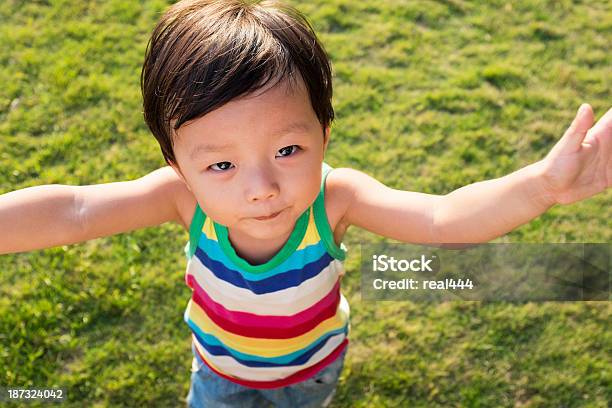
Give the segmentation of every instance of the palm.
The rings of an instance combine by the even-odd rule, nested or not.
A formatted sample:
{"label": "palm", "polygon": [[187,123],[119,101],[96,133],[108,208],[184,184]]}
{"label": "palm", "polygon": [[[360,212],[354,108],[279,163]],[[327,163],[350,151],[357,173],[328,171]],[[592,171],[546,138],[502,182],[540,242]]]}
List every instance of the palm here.
{"label": "palm", "polygon": [[576,117],[561,139],[553,148],[543,161],[546,169],[547,188],[558,204],[569,204],[587,198],[612,186],[612,108],[592,128],[593,118],[593,111],[588,104]]}

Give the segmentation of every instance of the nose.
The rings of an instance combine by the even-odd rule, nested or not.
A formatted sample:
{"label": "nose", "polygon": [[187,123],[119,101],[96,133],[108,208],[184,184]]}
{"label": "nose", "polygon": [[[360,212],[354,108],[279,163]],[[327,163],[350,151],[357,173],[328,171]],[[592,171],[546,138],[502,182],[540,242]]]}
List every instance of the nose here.
{"label": "nose", "polygon": [[257,169],[249,172],[249,177],[246,185],[247,187],[245,191],[247,201],[252,202],[263,201],[272,199],[278,196],[280,190],[279,185],[270,171],[265,169]]}

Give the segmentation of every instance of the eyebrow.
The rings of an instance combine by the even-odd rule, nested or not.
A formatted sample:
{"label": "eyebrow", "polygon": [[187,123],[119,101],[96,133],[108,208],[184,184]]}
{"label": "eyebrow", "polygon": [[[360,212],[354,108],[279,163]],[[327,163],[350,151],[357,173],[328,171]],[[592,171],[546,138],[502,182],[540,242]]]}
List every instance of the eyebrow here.
{"label": "eyebrow", "polygon": [[[190,155],[190,159],[193,160],[202,153],[207,152],[220,152],[234,147],[234,144],[223,144],[219,145],[211,144],[204,143],[197,146],[191,151]],[[311,126],[305,122],[293,122],[282,128],[274,131],[271,133],[273,137],[277,137],[281,135],[290,133],[295,132],[306,132],[310,130]]]}

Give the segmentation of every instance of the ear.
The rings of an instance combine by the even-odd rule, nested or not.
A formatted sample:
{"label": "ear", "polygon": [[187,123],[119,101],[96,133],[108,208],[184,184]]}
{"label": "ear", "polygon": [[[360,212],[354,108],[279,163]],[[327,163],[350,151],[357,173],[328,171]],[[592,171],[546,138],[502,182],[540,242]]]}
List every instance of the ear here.
{"label": "ear", "polygon": [[190,191],[192,191],[183,174],[182,173],[178,164],[170,163],[168,163],[178,177],[182,180],[189,190]]}

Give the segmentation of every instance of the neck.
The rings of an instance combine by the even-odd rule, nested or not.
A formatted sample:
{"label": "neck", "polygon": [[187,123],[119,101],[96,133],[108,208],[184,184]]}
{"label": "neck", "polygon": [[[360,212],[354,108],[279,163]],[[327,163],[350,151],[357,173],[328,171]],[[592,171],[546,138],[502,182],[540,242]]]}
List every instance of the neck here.
{"label": "neck", "polygon": [[268,239],[259,239],[237,232],[228,230],[228,238],[237,255],[248,262],[252,265],[258,265],[266,263],[276,255],[283,247],[288,240],[292,232],[290,231],[282,236]]}

